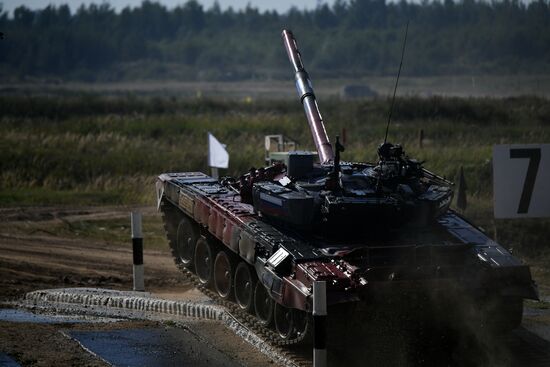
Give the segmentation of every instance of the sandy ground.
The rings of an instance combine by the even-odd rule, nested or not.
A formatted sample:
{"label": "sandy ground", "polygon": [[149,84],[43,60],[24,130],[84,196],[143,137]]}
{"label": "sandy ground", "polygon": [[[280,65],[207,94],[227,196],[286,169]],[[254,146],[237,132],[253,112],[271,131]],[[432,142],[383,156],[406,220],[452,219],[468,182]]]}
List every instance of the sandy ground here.
{"label": "sandy ground", "polygon": [[[126,247],[117,246],[84,238],[74,238],[55,236],[44,231],[29,230],[29,234],[21,234],[19,230],[14,233],[9,229],[21,222],[38,222],[42,224],[59,220],[69,221],[119,218],[128,216],[129,208],[106,208],[95,209],[21,208],[0,209],[0,299],[4,300],[20,296],[29,291],[38,289],[75,286],[94,286],[117,289],[132,289],[132,260],[131,243]],[[145,278],[148,291],[166,290],[178,293],[188,290],[190,286],[186,283],[174,265],[167,248],[165,251],[144,250]],[[140,208],[146,212],[153,208]]]}
{"label": "sandy ground", "polygon": [[[29,234],[13,233],[11,224],[22,222],[45,222],[58,220],[61,216],[64,220],[121,218],[128,216],[129,208],[100,208],[93,210],[46,208],[0,208],[0,301],[8,301],[19,297],[30,291],[40,289],[81,286],[132,290],[132,258],[131,247],[113,246],[104,242],[55,236],[39,231]],[[74,341],[63,335],[60,331],[73,329],[98,330],[141,328],[159,326],[152,322],[126,322],[91,324],[47,324],[19,323],[0,321],[0,353],[6,353],[24,366],[105,366],[101,360],[86,352]],[[169,299],[191,299],[204,297],[187,284],[174,265],[168,249],[158,251],[144,250],[145,274],[145,283],[148,291]],[[267,366],[273,363],[228,330],[214,322],[191,322],[186,326],[201,336],[205,342],[213,344],[229,358],[250,366]],[[140,208],[146,212],[153,208]]]}
{"label": "sandy ground", "polygon": [[[0,234],[0,294],[3,299],[19,296],[28,291],[37,289],[73,286],[95,286],[119,289],[132,289],[132,254],[129,248],[114,247],[100,243],[78,239],[61,238],[44,235],[21,235],[11,236],[4,234]],[[175,291],[185,291],[190,287],[183,282],[181,277],[168,253],[157,251],[145,251],[144,256],[146,263],[145,280],[149,291],[169,288]]]}

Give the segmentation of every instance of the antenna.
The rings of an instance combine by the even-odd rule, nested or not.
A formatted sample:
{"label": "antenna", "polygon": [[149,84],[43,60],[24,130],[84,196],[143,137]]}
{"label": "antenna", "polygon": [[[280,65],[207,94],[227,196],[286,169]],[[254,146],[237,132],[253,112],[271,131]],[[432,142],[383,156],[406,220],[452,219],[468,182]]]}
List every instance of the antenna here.
{"label": "antenna", "polygon": [[395,85],[391,104],[389,114],[384,141],[384,145],[387,141],[387,138],[390,124],[394,105],[395,101],[396,91],[398,86],[398,82],[400,77],[400,74],[402,67],[406,44],[408,32],[409,21],[407,21],[405,35],[402,50],[401,60],[400,63],[397,76]]}

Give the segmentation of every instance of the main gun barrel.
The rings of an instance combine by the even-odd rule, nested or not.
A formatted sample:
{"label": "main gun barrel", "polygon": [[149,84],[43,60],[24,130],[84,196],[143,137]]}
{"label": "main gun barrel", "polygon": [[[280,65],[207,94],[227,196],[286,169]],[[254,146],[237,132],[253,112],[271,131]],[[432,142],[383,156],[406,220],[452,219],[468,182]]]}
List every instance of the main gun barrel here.
{"label": "main gun barrel", "polygon": [[325,128],[316,100],[314,93],[308,74],[304,68],[295,38],[291,31],[284,29],[282,35],[287,53],[295,72],[296,84],[297,91],[304,108],[305,112],[321,163],[326,163],[334,159],[334,153],[326,132]]}

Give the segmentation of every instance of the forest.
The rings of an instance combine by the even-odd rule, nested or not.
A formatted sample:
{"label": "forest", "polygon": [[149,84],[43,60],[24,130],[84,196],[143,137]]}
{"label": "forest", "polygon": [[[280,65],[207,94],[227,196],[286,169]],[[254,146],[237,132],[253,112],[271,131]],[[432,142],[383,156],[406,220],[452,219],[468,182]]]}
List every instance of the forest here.
{"label": "forest", "polygon": [[550,4],[548,0],[539,0],[526,3],[515,0],[478,1],[474,0],[405,2],[387,2],[383,0],[338,0],[331,5],[322,4],[311,10],[291,9],[282,15],[273,11],[261,12],[250,5],[243,10],[223,9],[217,4],[207,9],[194,0],[190,0],[174,8],[168,8],[156,2],[144,1],[140,6],[116,11],[107,3],[86,5],[73,10],[68,5],[50,6],[36,11],[21,5],[11,13],[0,9],[0,30],[3,34],[0,44],[0,80],[23,80],[30,77],[51,77],[70,80],[107,81],[147,79],[210,80],[278,79],[288,77],[288,66],[280,38],[281,29],[286,27],[294,30],[309,69],[318,77],[336,78],[358,75],[394,75],[398,65],[407,21],[409,26],[404,72],[407,76],[548,74],[550,67]]}

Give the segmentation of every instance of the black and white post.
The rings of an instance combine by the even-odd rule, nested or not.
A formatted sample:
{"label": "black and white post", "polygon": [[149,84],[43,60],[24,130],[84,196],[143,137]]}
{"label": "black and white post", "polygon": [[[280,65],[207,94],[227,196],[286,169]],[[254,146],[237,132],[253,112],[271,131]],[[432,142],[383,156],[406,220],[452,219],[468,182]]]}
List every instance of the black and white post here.
{"label": "black and white post", "polygon": [[140,212],[131,212],[131,231],[133,251],[133,291],[144,291],[144,277],[143,254],[142,222],[142,216]]}
{"label": "black and white post", "polygon": [[313,367],[327,367],[326,334],[326,321],[327,311],[326,288],[326,281],[314,281],[313,286],[313,330],[314,334],[313,347],[314,347],[313,354]]}

